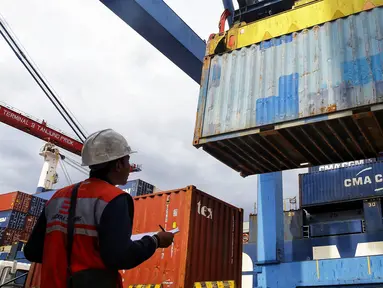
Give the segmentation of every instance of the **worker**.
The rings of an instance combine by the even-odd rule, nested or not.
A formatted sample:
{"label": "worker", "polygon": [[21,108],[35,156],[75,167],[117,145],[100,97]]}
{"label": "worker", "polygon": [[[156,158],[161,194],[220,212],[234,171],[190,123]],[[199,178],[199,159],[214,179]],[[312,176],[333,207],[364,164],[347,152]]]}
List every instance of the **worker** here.
{"label": "worker", "polygon": [[[167,248],[172,244],[174,235],[169,232],[162,231],[153,236],[146,236],[136,241],[131,241],[134,210],[133,198],[115,185],[126,185],[130,170],[129,158],[133,152],[124,137],[111,129],[106,129],[92,134],[86,139],[82,151],[82,164],[90,167],[90,177],[79,185],[75,212],[74,234],[71,254],[67,255],[67,240],[68,218],[72,193],[75,189],[74,185],[59,189],[47,203],[33,230],[24,250],[25,257],[32,262],[42,263],[41,282],[41,288],[96,287],[122,287],[122,280],[118,270],[134,268],[148,259],[154,254],[157,248]],[[68,266],[68,256],[71,260]]]}

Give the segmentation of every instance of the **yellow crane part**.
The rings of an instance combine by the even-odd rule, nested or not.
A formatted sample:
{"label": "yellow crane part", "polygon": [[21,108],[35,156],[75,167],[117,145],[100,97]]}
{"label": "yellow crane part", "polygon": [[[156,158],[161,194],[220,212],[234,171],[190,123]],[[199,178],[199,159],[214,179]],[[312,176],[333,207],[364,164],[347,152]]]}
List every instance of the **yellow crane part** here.
{"label": "yellow crane part", "polygon": [[383,0],[300,0],[295,3],[293,9],[287,11],[261,20],[250,23],[237,23],[223,35],[217,34],[211,35],[206,50],[207,56],[234,50],[254,44],[277,37],[299,31],[334,20],[345,17],[375,8],[383,5]]}

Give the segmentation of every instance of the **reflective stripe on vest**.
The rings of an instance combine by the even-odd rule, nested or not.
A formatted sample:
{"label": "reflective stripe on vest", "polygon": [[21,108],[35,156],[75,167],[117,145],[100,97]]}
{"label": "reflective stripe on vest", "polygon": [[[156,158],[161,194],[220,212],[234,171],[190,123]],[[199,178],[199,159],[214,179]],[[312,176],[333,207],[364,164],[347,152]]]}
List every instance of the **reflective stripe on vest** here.
{"label": "reflective stripe on vest", "polygon": [[[75,234],[80,234],[95,237],[99,236],[96,230],[97,225],[99,225],[101,216],[104,209],[108,203],[107,202],[97,198],[78,198],[77,201],[75,223]],[[70,205],[70,198],[55,198],[50,201],[46,208],[47,226],[47,233],[50,233],[54,231],[60,231],[66,233],[67,227],[68,210]]]}

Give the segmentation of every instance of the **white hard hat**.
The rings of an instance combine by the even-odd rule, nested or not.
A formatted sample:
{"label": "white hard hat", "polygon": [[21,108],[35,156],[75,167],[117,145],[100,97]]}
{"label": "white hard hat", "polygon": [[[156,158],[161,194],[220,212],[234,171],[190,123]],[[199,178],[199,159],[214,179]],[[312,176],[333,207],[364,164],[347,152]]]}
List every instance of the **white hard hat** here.
{"label": "white hard hat", "polygon": [[91,166],[100,164],[108,162],[124,157],[136,152],[132,151],[126,139],[120,134],[111,129],[106,129],[94,133],[89,136],[85,141],[82,150],[82,166]]}

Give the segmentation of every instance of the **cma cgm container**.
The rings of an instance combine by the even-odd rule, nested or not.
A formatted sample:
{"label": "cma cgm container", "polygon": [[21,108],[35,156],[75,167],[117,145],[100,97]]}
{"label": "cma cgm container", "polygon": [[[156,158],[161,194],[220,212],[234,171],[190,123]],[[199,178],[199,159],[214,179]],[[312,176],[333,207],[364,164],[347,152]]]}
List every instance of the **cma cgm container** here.
{"label": "cma cgm container", "polygon": [[[289,211],[284,211],[284,240],[289,241],[303,238],[303,230],[304,214],[303,210],[293,210]],[[249,243],[257,243],[257,226],[258,228],[257,221],[257,215],[253,214],[250,214],[249,219],[250,226],[249,233]]]}
{"label": "cma cgm container", "polygon": [[26,193],[25,193],[17,191],[18,192],[13,192],[0,195],[0,211],[13,210],[19,211],[24,213],[28,213],[32,197],[33,196]]}
{"label": "cma cgm container", "polygon": [[383,162],[376,162],[366,164],[333,170],[304,174],[300,175],[300,203],[303,208],[308,207],[340,202],[351,201],[361,199],[365,199],[383,196]]}
{"label": "cma cgm container", "polygon": [[143,195],[152,194],[154,190],[154,186],[142,180],[138,179],[134,180],[132,180],[127,182],[127,184],[118,186],[119,188],[128,193],[132,196],[139,196]]}
{"label": "cma cgm container", "polygon": [[166,230],[179,228],[180,232],[175,235],[174,244],[167,249],[158,249],[152,258],[140,265],[134,269],[121,272],[124,280],[124,286],[148,284],[153,285],[162,283],[163,287],[178,287],[186,288],[193,287],[195,282],[214,281],[235,281],[235,287],[241,287],[242,240],[243,210],[228,204],[197,189],[193,185],[185,188],[145,196],[135,197],[135,220],[133,226],[133,234],[149,233],[158,231],[161,224]]}
{"label": "cma cgm container", "polygon": [[[249,45],[232,51],[206,56],[204,60],[193,145],[200,147],[219,160],[239,172],[244,176],[275,171],[297,168],[305,162],[314,166],[377,157],[379,152],[383,150],[383,137],[379,123],[383,121],[382,103],[383,99],[383,53],[381,41],[383,30],[383,8],[378,7],[373,9],[276,38],[250,45],[250,39],[259,32],[253,29],[254,35],[250,33],[246,26],[234,27],[227,33],[223,41],[218,42],[219,34],[208,42],[208,51],[215,42],[217,51],[221,45],[239,46],[246,41]],[[282,31],[282,25],[271,17],[266,20],[269,27],[273,25],[278,26]],[[268,31],[262,30],[264,37],[270,39]],[[298,9],[311,9],[309,5]],[[294,30],[294,23],[290,29]]]}

